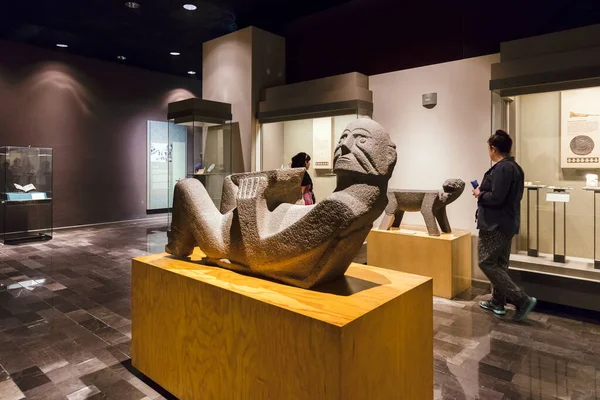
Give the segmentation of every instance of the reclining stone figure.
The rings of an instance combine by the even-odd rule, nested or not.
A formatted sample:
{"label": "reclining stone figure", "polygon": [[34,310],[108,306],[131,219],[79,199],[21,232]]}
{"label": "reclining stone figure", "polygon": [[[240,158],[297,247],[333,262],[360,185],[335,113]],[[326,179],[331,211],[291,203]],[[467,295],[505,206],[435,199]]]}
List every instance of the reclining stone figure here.
{"label": "reclining stone figure", "polygon": [[295,204],[301,200],[301,184],[304,168],[230,175],[224,183],[223,198],[220,212],[213,204],[206,190],[197,179],[184,179],[175,186],[171,232],[166,251],[177,257],[188,257],[197,244],[206,255],[205,263],[252,275],[269,278],[299,287],[308,288],[330,281],[342,276],[360,249],[374,222],[383,212],[387,203],[387,186],[396,162],[396,150],[387,132],[375,121],[364,118],[350,123],[343,133],[334,153],[334,172],[337,176],[337,186],[333,194],[317,204],[309,206]]}
{"label": "reclining stone figure", "polygon": [[420,211],[424,218],[427,229],[430,236],[440,236],[440,231],[437,225],[438,222],[443,233],[451,233],[451,228],[447,217],[446,206],[456,200],[464,192],[465,184],[461,179],[449,179],[444,182],[443,187],[443,191],[430,191],[390,189],[388,192],[388,204],[385,210],[385,215],[378,229],[388,230],[392,227],[399,227],[405,212],[416,212]]}

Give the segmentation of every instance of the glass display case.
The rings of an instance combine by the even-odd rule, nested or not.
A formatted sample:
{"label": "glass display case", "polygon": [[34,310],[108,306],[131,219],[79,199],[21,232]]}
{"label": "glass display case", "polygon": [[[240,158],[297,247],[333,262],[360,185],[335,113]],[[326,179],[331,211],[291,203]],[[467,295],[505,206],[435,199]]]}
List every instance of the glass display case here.
{"label": "glass display case", "polygon": [[585,28],[502,43],[499,61],[491,66],[489,87],[492,92],[492,130],[503,128],[513,137],[515,157],[525,172],[525,189],[521,207],[521,230],[514,243],[509,270],[510,277],[529,294],[539,300],[596,311],[600,311],[600,242],[598,222],[598,176],[600,168],[600,80],[597,44],[582,42],[578,38],[595,37]]}
{"label": "glass display case", "polygon": [[333,173],[333,154],[336,146],[344,130],[349,123],[362,116],[356,109],[353,113],[341,115],[327,116],[321,116],[314,118],[288,119],[290,120],[263,123],[260,125],[257,170],[267,170],[287,168],[291,167],[291,158],[299,152],[304,152],[310,155],[311,159],[308,171],[312,178],[316,202],[320,201],[332,194],[336,186],[336,177]]}
{"label": "glass display case", "polygon": [[335,190],[337,179],[333,172],[333,154],[341,135],[348,124],[362,117],[371,117],[373,113],[373,94],[369,87],[369,77],[355,72],[308,81],[268,88],[263,91],[258,109],[259,128],[255,138],[254,149],[253,167],[256,171],[290,168],[292,157],[301,152],[308,154],[311,158],[308,171],[312,179],[314,196],[318,204]]}
{"label": "glass display case", "polygon": [[599,191],[597,177],[600,167],[600,87],[585,88],[516,95],[508,97],[492,93],[492,129],[506,129],[514,139],[514,154],[525,173],[525,193],[521,204],[522,228],[513,245],[513,260],[515,265],[526,265],[547,273],[554,273],[588,279],[600,279],[600,265],[597,247],[596,195]]}
{"label": "glass display case", "polygon": [[0,148],[0,187],[2,188],[0,218],[0,239],[3,243],[8,244],[31,240],[48,240],[52,238],[52,149],[48,148],[26,147],[14,147],[6,146]]}
{"label": "glass display case", "polygon": [[216,206],[220,208],[222,188],[225,177],[233,173],[233,144],[234,136],[230,104],[216,102],[199,99],[190,99],[169,104],[168,127],[168,142],[165,154],[168,165],[168,209],[172,208],[173,191],[177,181],[186,178],[194,178],[199,180],[205,187]]}

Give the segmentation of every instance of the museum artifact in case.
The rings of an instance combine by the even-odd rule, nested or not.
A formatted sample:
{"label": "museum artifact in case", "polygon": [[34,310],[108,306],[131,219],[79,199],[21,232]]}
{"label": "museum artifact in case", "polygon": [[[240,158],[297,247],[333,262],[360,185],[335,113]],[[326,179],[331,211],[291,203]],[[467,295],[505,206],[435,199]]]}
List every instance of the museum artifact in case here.
{"label": "museum artifact in case", "polygon": [[48,240],[52,238],[52,148],[4,146],[0,148],[0,187],[2,188],[0,218],[0,238],[4,244],[8,244],[31,240]]}
{"label": "museum artifact in case", "polygon": [[387,201],[387,186],[396,162],[396,149],[387,132],[376,122],[366,117],[350,123],[343,132],[334,154],[333,169],[337,179],[336,191],[323,201],[311,206],[297,204],[301,199],[301,184],[305,168],[283,169],[232,175],[225,180],[221,210],[214,206],[209,191],[196,179],[181,180],[175,187],[173,217],[167,252],[178,257],[189,257],[197,244],[206,255],[207,264],[272,279],[296,286],[308,288],[342,277],[360,249],[374,222],[384,212]]}
{"label": "museum artifact in case", "polygon": [[234,130],[236,125],[232,124],[231,105],[229,104],[194,98],[168,104],[168,140],[162,149],[163,157],[168,166],[168,210],[172,208],[172,194],[177,181],[187,178],[195,178],[206,188],[208,195],[216,207],[220,207],[224,179],[233,172],[235,167],[233,153],[235,134]]}
{"label": "museum artifact in case", "polygon": [[446,211],[446,206],[458,199],[463,192],[465,187],[464,181],[457,179],[449,179],[444,182],[442,191],[428,190],[410,190],[392,189],[388,190],[388,204],[385,210],[385,214],[380,224],[379,229],[388,230],[393,227],[399,228],[405,212],[421,212],[425,221],[429,236],[440,236],[440,229],[438,229],[438,223],[442,232],[447,233],[452,232]]}

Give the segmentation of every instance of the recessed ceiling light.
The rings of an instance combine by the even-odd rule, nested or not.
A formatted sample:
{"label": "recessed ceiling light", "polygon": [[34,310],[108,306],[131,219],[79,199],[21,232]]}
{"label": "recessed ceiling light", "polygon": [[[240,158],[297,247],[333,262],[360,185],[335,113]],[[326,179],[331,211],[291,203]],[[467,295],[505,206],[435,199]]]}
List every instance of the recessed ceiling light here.
{"label": "recessed ceiling light", "polygon": [[118,58],[117,59],[121,61],[126,60],[126,57],[121,55],[116,57]]}
{"label": "recessed ceiling light", "polygon": [[129,8],[135,9],[140,8],[140,4],[136,2],[126,2],[125,5],[126,6]]}
{"label": "recessed ceiling light", "polygon": [[63,48],[67,48],[69,46],[65,44],[56,44],[57,47]]}
{"label": "recessed ceiling light", "polygon": [[188,74],[193,75],[197,74],[196,73],[196,71],[188,71]]}
{"label": "recessed ceiling light", "polygon": [[174,56],[178,56],[182,53],[176,52],[170,52],[170,55]]}
{"label": "recessed ceiling light", "polygon": [[185,4],[184,3],[183,8],[190,11],[193,11],[197,9],[197,6],[193,4]]}

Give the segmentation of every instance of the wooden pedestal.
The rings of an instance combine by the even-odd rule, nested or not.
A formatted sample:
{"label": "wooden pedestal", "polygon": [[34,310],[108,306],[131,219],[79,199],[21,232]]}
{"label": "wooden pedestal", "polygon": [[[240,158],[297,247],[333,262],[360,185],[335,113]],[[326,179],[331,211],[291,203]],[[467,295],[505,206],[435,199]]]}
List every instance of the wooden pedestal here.
{"label": "wooden pedestal", "polygon": [[472,258],[471,245],[471,236],[469,232],[456,230],[450,234],[443,234],[439,237],[429,236],[427,232],[418,228],[410,229],[402,229],[385,230],[373,229],[367,239],[367,263],[374,266],[431,277],[433,278],[433,295],[450,299],[471,287]]}
{"label": "wooden pedestal", "polygon": [[433,399],[433,348],[432,283],[429,278],[361,265],[353,264],[343,279],[315,290],[305,290],[200,264],[201,253],[197,250],[190,261],[175,260],[162,254],[133,259],[132,276],[132,363],[141,372],[181,399],[225,400],[232,399],[314,400],[325,399],[361,400],[370,399]]}

